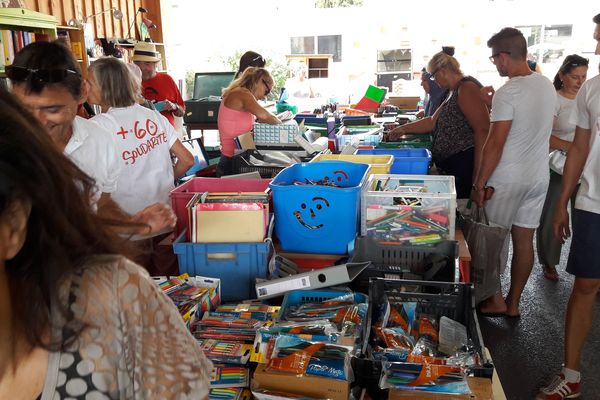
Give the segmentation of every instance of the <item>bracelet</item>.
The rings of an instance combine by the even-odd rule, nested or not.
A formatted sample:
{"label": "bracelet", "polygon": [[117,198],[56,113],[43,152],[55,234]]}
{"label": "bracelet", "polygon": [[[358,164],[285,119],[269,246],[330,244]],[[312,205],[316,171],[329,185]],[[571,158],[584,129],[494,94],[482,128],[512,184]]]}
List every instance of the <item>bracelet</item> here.
{"label": "bracelet", "polygon": [[474,183],[472,186],[472,190],[476,192],[485,190],[485,187],[478,188]]}

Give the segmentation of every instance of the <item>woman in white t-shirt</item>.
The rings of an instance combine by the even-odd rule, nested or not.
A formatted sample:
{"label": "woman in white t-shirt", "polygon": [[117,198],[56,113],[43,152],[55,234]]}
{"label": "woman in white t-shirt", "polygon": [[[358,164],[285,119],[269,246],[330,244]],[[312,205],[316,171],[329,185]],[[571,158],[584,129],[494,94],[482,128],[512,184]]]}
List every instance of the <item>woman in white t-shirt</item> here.
{"label": "woman in white t-shirt", "polygon": [[[550,182],[539,226],[536,233],[536,238],[538,257],[544,269],[544,275],[548,280],[558,281],[558,274],[556,267],[560,261],[562,245],[554,236],[552,223],[556,206],[560,192],[562,177],[562,170],[559,166],[561,157],[563,167],[566,155],[573,141],[575,132],[575,124],[570,122],[570,116],[575,103],[575,97],[586,79],[588,67],[588,60],[580,56],[574,54],[566,57],[555,77],[553,82],[558,94],[555,108],[553,130],[550,139],[550,151],[556,151],[563,154],[556,153],[552,155],[550,165]],[[577,190],[573,194],[571,203],[573,206]]]}
{"label": "woman in white t-shirt", "polygon": [[[117,183],[117,188],[111,197],[126,212],[133,215],[154,203],[169,203],[169,193],[174,187],[174,179],[183,175],[194,163],[193,156],[179,140],[173,127],[164,116],[155,110],[151,110],[138,104],[139,84],[133,80],[126,64],[110,56],[93,62],[89,69],[90,94],[88,99],[91,103],[100,105],[103,112],[92,119],[115,136],[119,160],[122,164],[122,170]],[[151,275],[177,275],[177,263],[170,247],[158,245],[170,232],[162,232],[150,238],[133,237],[146,256],[135,260],[148,269]],[[172,154],[177,160],[173,165]]]}

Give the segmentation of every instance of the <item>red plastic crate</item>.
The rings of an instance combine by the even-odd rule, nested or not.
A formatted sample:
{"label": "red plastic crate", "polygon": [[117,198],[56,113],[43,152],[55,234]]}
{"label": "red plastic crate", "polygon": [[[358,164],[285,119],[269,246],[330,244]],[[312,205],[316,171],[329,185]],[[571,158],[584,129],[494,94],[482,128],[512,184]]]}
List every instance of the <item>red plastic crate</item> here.
{"label": "red plastic crate", "polygon": [[181,185],[172,190],[170,194],[172,207],[177,217],[177,224],[175,230],[176,237],[187,227],[188,217],[186,206],[195,193],[210,192],[261,192],[267,190],[272,179],[254,179],[212,178],[196,177]]}

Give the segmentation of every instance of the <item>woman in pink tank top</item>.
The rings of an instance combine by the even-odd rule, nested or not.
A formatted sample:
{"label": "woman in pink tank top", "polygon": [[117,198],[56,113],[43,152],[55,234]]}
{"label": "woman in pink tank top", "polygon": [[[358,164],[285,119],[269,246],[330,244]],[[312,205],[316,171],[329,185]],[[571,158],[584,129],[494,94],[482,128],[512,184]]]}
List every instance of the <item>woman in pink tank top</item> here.
{"label": "woman in pink tank top", "polygon": [[263,68],[249,67],[241,76],[233,81],[223,92],[223,99],[220,106],[218,116],[218,124],[221,146],[221,156],[217,171],[217,176],[229,175],[233,174],[232,158],[236,150],[235,138],[252,130],[255,119],[259,122],[273,124],[282,123],[279,119],[258,104],[257,100],[262,100],[269,94],[273,87],[273,79],[267,70]]}

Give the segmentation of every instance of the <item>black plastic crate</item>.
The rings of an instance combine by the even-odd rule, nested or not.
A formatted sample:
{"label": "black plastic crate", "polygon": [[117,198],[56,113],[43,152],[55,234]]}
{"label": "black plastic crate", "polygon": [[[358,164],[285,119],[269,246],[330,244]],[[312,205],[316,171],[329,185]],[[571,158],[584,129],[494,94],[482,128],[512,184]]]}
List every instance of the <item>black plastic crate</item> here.
{"label": "black plastic crate", "polygon": [[453,240],[447,240],[431,245],[418,245],[385,244],[368,237],[357,237],[355,244],[355,249],[350,262],[359,262],[372,261],[371,265],[355,278],[352,284],[354,290],[366,293],[369,289],[369,278],[431,280],[447,282],[455,282],[459,280],[458,255],[458,242]]}
{"label": "black plastic crate", "polygon": [[380,304],[387,300],[391,302],[417,302],[416,314],[424,313],[434,315],[438,320],[442,315],[455,320],[466,326],[468,335],[481,357],[482,366],[473,369],[473,375],[479,377],[492,378],[494,367],[486,355],[484,344],[474,305],[473,288],[471,284],[463,283],[407,280],[390,280],[375,278],[370,280],[369,289],[369,306],[367,318],[366,331],[363,336],[368,340],[364,341],[362,350],[363,358],[357,358],[354,362],[355,374],[360,380],[360,385],[367,388],[373,394],[377,396],[381,394],[378,384],[382,368],[381,362],[372,358],[371,350],[372,346],[371,329],[376,312]]}
{"label": "black plastic crate", "polygon": [[[287,166],[273,165],[255,165],[251,163],[250,156],[252,155],[260,157],[260,153],[268,153],[270,150],[245,150],[245,151],[235,154],[232,159],[233,163],[233,173],[236,174],[252,172],[256,171],[260,173],[261,178],[272,178]],[[290,151],[291,153],[295,153],[299,155],[302,162],[308,162],[314,157],[303,151]]]}

